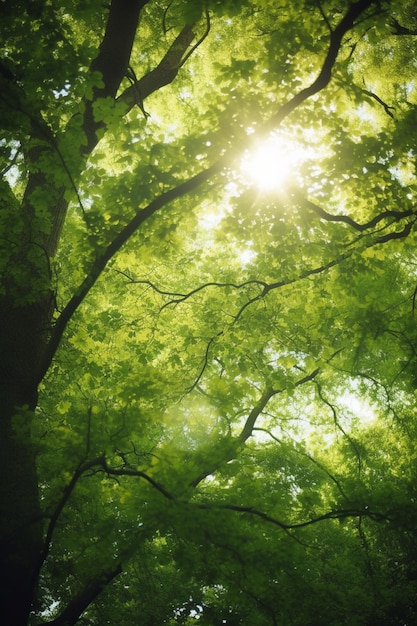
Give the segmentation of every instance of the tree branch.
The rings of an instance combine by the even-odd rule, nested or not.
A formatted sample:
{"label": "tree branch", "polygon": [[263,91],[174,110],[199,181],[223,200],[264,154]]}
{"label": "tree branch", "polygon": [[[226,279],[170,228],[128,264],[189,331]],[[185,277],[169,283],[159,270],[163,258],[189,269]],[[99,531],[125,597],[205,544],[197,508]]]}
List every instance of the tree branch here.
{"label": "tree branch", "polygon": [[[233,441],[233,445],[227,448],[224,456],[208,468],[202,472],[194,479],[189,484],[190,487],[197,487],[200,482],[218,469],[219,465],[235,458],[237,449],[245,444],[247,440],[252,435],[255,428],[256,421],[263,411],[271,398],[275,395],[286,390],[284,389],[274,389],[268,386],[250,412],[240,433]],[[295,382],[294,386],[297,387],[312,380],[316,377],[320,370],[317,367],[314,371]]]}
{"label": "tree branch", "polygon": [[134,469],[129,467],[114,468],[108,465],[104,457],[100,457],[95,465],[100,465],[104,472],[111,476],[128,476],[142,478],[147,482],[167,499],[172,500],[174,499],[174,496],[169,492],[159,483],[143,471]]}
{"label": "tree branch", "polygon": [[390,20],[391,32],[394,35],[401,36],[405,35],[408,36],[413,36],[417,35],[417,30],[408,29],[408,28],[401,25],[396,19],[392,17]]}
{"label": "tree branch", "polygon": [[102,124],[94,121],[93,109],[94,103],[100,98],[108,97],[115,98],[121,83],[126,74],[138,25],[140,13],[149,0],[112,0],[110,6],[105,33],[100,45],[98,55],[91,63],[90,72],[97,72],[101,77],[103,85],[94,89],[92,100],[87,101],[84,116],[83,126],[87,139],[87,147],[83,149],[86,154],[90,153],[97,142],[96,132]]}
{"label": "tree branch", "polygon": [[64,332],[69,321],[99,278],[108,263],[121,248],[143,223],[163,207],[167,205],[174,200],[191,192],[213,176],[222,169],[224,162],[222,158],[211,166],[195,175],[186,181],[160,195],[146,207],[139,210],[129,223],[124,227],[98,258],[93,262],[89,273],[64,308],[57,320],[51,334],[49,342],[44,352],[37,375],[38,383],[42,380],[49,367],[58,347]]}
{"label": "tree branch", "polygon": [[37,580],[42,567],[49,553],[55,529],[62,512],[75,489],[79,480],[87,471],[98,468],[110,476],[126,476],[137,477],[143,479],[147,482],[167,499],[173,500],[174,498],[164,487],[143,471],[127,467],[116,468],[109,466],[104,455],[86,461],[84,457],[77,467],[68,485],[64,488],[62,496],[49,519],[50,519],[43,545],[43,549],[38,562],[34,575],[34,580]]}
{"label": "tree branch", "polygon": [[210,350],[212,345],[218,337],[222,335],[224,331],[220,331],[211,337],[206,347],[205,353],[203,358],[203,362],[199,372],[196,378],[192,384],[185,390],[185,394],[191,393],[198,385],[207,367]]}
{"label": "tree branch", "polygon": [[343,435],[347,440],[352,448],[357,459],[358,467],[358,474],[360,474],[362,470],[362,458],[358,446],[354,440],[345,430],[341,424],[337,414],[336,407],[324,396],[322,388],[319,382],[317,380],[315,383],[319,398],[330,410],[332,414],[333,420],[336,427]]}
{"label": "tree branch", "polygon": [[405,211],[397,211],[391,210],[382,212],[367,222],[360,224],[348,215],[334,215],[328,212],[318,205],[310,200],[302,196],[300,192],[294,188],[291,191],[295,199],[301,204],[315,213],[323,220],[331,222],[339,222],[347,224],[359,232],[363,232],[377,226],[382,221],[386,219],[393,218],[396,223],[407,217],[409,217],[415,214],[415,212],[412,208]]}
{"label": "tree branch", "polygon": [[[166,498],[170,500],[175,499],[166,489],[143,471],[127,467],[115,468],[108,465],[104,455],[87,461],[82,461],[77,468],[69,484],[64,490],[63,495],[50,519],[43,550],[34,579],[37,580],[43,564],[48,556],[54,531],[59,518],[63,510],[75,488],[78,481],[88,470],[98,468],[110,476],[129,476],[142,478]],[[110,582],[122,571],[122,562],[123,558],[120,554],[113,567],[108,568],[87,583],[83,589],[72,599],[60,615],[55,619],[46,623],[45,626],[73,626],[81,615]]]}
{"label": "tree branch", "polygon": [[51,621],[44,623],[44,626],[74,626],[82,614],[112,580],[123,571],[121,563],[117,563],[111,568],[103,572],[97,577],[89,581],[81,591],[71,600],[67,606],[57,618]]}
{"label": "tree branch", "polygon": [[[238,441],[241,443],[245,443],[247,439],[251,436],[255,427],[255,423],[269,401],[273,396],[286,390],[285,388],[276,390],[272,388],[268,388],[261,397],[259,401],[251,411],[247,419],[241,432],[238,437]],[[320,370],[318,367],[316,369],[294,383],[295,388],[311,381],[316,377]]]}
{"label": "tree branch", "polygon": [[352,250],[345,252],[329,262],[317,267],[305,270],[295,277],[285,278],[277,282],[266,284],[262,292],[249,300],[241,307],[235,317],[235,321],[237,321],[248,307],[254,303],[264,298],[270,291],[293,284],[299,281],[314,275],[322,273],[334,267],[351,256],[353,253],[353,248]]}
{"label": "tree branch", "polygon": [[185,301],[197,293],[210,287],[227,288],[233,288],[239,290],[247,286],[256,285],[262,287],[264,290],[267,286],[267,283],[257,279],[252,279],[239,284],[235,283],[224,283],[213,281],[208,282],[198,286],[187,293],[172,292],[161,289],[156,285],[150,281],[145,279],[134,279],[124,272],[119,270],[114,270],[118,273],[125,276],[132,284],[147,285],[155,292],[163,296],[169,296],[173,298],[163,304],[161,311],[169,306],[176,305]]}
{"label": "tree branch", "polygon": [[258,402],[253,408],[249,414],[241,431],[237,438],[240,443],[244,444],[252,434],[256,421],[262,412],[265,408],[270,399],[275,395],[281,391],[279,390],[275,390],[272,388],[267,388],[262,395]]}
{"label": "tree branch", "polygon": [[179,70],[189,57],[194,48],[186,54],[188,48],[191,42],[195,38],[192,25],[186,25],[181,31],[169,48],[157,67],[152,70],[139,79],[133,82],[131,86],[124,90],[117,99],[117,102],[122,102],[126,107],[125,115],[136,105],[142,108],[143,104],[143,100],[153,93],[174,81],[177,75]]}
{"label": "tree branch", "polygon": [[63,490],[63,494],[49,519],[50,519],[43,544],[43,548],[38,561],[34,574],[34,581],[38,580],[39,574],[50,550],[55,529],[62,512],[73,492],[79,480],[84,473],[98,464],[102,463],[102,459],[96,459],[86,462],[85,459],[80,462],[73,475],[69,483]]}
{"label": "tree branch", "polygon": [[279,527],[285,530],[289,530],[303,528],[325,520],[367,517],[375,521],[393,521],[390,517],[382,513],[371,511],[367,505],[362,508],[358,508],[334,510],[314,518],[312,518],[303,522],[289,523],[284,522],[254,508],[230,504],[218,504],[200,503],[196,505],[202,509],[214,509],[229,510],[244,514],[252,515]]}
{"label": "tree branch", "polygon": [[104,36],[100,45],[98,56],[91,62],[90,72],[100,72],[104,86],[95,90],[95,98],[109,96],[114,98],[125,75],[128,66],[141,12],[149,0],[111,0],[107,23]]}
{"label": "tree branch", "polygon": [[233,445],[227,448],[223,457],[202,472],[188,484],[189,486],[194,488],[208,476],[217,470],[219,466],[235,457],[237,447],[245,443],[247,439],[251,436],[256,420],[264,409],[271,397],[279,392],[271,388],[267,388],[257,403],[250,412],[247,418],[244,426],[241,432],[235,440]]}
{"label": "tree branch", "polygon": [[[345,34],[354,27],[357,20],[364,12],[374,4],[378,4],[378,0],[359,0],[350,5],[346,13],[334,30],[330,32],[330,41],[326,56],[319,74],[312,84],[299,92],[285,104],[280,109],[277,113],[268,120],[260,130],[261,133],[265,134],[275,129],[292,112],[303,102],[324,89],[329,84],[334,66]],[[251,137],[258,136],[255,132]]]}
{"label": "tree branch", "polygon": [[381,105],[384,109],[387,115],[393,119],[395,119],[395,115],[391,112],[396,109],[394,108],[396,107],[390,106],[385,102],[376,94],[369,90],[365,88],[366,89],[362,89],[362,92],[369,97],[373,99]]}
{"label": "tree branch", "polygon": [[415,218],[405,226],[402,230],[387,234],[378,238],[376,242],[380,244],[385,243],[392,240],[405,238],[409,235],[415,223],[417,218]]}
{"label": "tree branch", "polygon": [[[293,447],[294,453],[306,458],[319,468],[336,486],[338,490],[344,499],[349,503],[349,498],[345,493],[339,481],[323,464],[316,460],[313,456],[306,452],[300,449]],[[282,441],[276,437],[269,429],[258,427],[256,427],[252,430],[264,432],[269,435],[276,442],[281,445]]]}

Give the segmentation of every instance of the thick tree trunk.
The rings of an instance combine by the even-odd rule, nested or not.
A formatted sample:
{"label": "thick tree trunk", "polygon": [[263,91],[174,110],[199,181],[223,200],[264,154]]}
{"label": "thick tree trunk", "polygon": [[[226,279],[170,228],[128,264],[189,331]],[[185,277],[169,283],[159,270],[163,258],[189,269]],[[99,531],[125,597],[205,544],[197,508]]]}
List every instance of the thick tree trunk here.
{"label": "thick tree trunk", "polygon": [[42,537],[35,457],[30,435],[31,427],[31,410],[15,408],[25,404],[27,389],[3,384],[0,387],[0,401],[2,413],[0,423],[0,552],[1,572],[2,576],[0,606],[0,623],[10,626],[26,626],[34,597],[34,574],[39,559]]}
{"label": "thick tree trunk", "polygon": [[11,301],[5,298],[0,304],[0,318],[2,323],[0,329],[0,557],[2,581],[0,588],[0,623],[9,626],[26,626],[34,600],[36,581],[36,572],[42,544],[42,532],[35,455],[31,434],[32,420],[36,403],[36,368],[43,340],[43,308],[40,304],[21,307],[13,306]]}

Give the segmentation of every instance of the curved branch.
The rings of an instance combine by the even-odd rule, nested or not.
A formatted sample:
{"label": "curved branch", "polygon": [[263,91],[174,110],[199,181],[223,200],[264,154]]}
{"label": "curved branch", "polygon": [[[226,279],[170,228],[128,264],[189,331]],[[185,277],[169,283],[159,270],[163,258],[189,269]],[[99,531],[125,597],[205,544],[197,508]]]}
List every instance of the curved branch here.
{"label": "curved branch", "polygon": [[375,242],[381,244],[392,240],[401,239],[407,237],[410,233],[417,219],[416,218],[410,222],[400,231],[396,231],[392,233],[389,233],[383,236],[379,237]]}
{"label": "curved branch", "polygon": [[86,462],[83,460],[80,462],[67,486],[63,490],[62,496],[49,519],[50,519],[43,544],[43,548],[34,572],[34,580],[37,580],[40,572],[50,550],[55,529],[62,512],[73,492],[79,480],[84,473],[98,464],[102,464],[102,459],[100,458]]}
{"label": "curved branch", "polygon": [[391,112],[395,110],[395,107],[391,106],[390,106],[385,102],[376,94],[369,90],[365,88],[366,89],[362,89],[362,92],[369,97],[373,99],[380,104],[383,108],[387,115],[393,119],[395,119],[395,115]]}
{"label": "curved branch", "polygon": [[203,33],[196,43],[191,48],[184,56],[181,61],[179,67],[182,67],[194,52],[203,42],[206,39],[210,32],[211,26],[210,15],[207,9],[205,13],[206,21],[206,27]]}
{"label": "curved branch", "polygon": [[329,84],[334,66],[345,34],[354,27],[356,22],[369,7],[378,4],[378,0],[359,0],[350,5],[346,13],[334,30],[330,32],[330,41],[326,56],[319,74],[312,84],[299,92],[280,109],[269,121],[265,123],[261,130],[263,133],[272,131],[292,112],[303,102],[324,89]]}
{"label": "curved branch", "polygon": [[[313,456],[306,452],[302,450],[298,449],[294,447],[293,449],[294,453],[306,458],[327,475],[330,479],[336,486],[338,490],[344,499],[349,503],[349,498],[345,493],[339,481],[323,464],[316,460]],[[269,429],[258,427],[256,427],[252,430],[263,432],[267,434],[275,441],[280,444],[283,442],[275,436]]]}
{"label": "curved branch", "polygon": [[341,222],[347,224],[359,232],[363,232],[375,227],[382,221],[389,218],[394,218],[394,222],[398,222],[403,219],[411,216],[415,214],[415,210],[411,209],[404,211],[398,211],[390,210],[382,212],[367,222],[362,224],[357,222],[347,215],[335,215],[331,214],[310,200],[302,196],[298,190],[292,189],[292,193],[296,200],[318,215],[323,220],[331,222]]}
{"label": "curved branch", "polygon": [[254,303],[264,298],[270,291],[293,284],[299,281],[314,275],[322,273],[334,267],[351,256],[355,250],[351,250],[343,253],[333,260],[320,266],[306,270],[294,277],[285,279],[272,283],[266,284],[262,292],[249,300],[241,307],[235,317],[235,321],[238,321],[241,316],[246,309],[247,308]]}
{"label": "curved branch", "polygon": [[[351,250],[347,250],[334,259],[317,267],[305,270],[296,276],[271,283],[266,284],[262,292],[256,296],[248,300],[240,309],[234,318],[236,322],[248,307],[258,301],[262,300],[270,291],[293,284],[299,281],[327,271],[338,265],[353,255],[356,250],[352,246]],[[330,221],[340,221],[357,225],[357,230],[364,230],[371,227],[387,217],[393,216],[398,218],[394,221],[398,221],[404,217],[415,215],[415,211],[402,212],[388,211],[376,217],[365,225],[356,224],[349,216],[333,216],[338,218]],[[370,248],[376,245],[385,243],[392,240],[401,239],[407,237],[410,233],[417,220],[416,216],[400,231],[394,231],[378,237],[369,242],[364,248]],[[327,213],[324,210],[320,209],[323,213]],[[330,214],[326,214],[331,218]],[[261,280],[259,284],[263,284]]]}
{"label": "curved branch", "polygon": [[86,102],[83,124],[83,128],[87,138],[87,145],[84,149],[85,154],[89,154],[97,142],[96,132],[102,124],[94,119],[93,110],[94,103],[100,98],[109,97],[114,98],[127,71],[141,12],[149,0],[111,0],[105,32],[99,48],[98,54],[90,66],[90,72],[97,72],[102,80],[102,86],[94,88],[92,99]]}
{"label": "curved branch", "polygon": [[265,288],[269,285],[263,281],[256,279],[252,279],[241,283],[224,283],[213,281],[204,284],[197,287],[186,294],[177,294],[179,297],[175,300],[173,300],[164,304],[161,310],[171,305],[175,305],[185,301],[197,293],[209,287],[217,287],[222,288],[231,287],[238,290],[250,285],[256,285]]}
{"label": "curved branch", "polygon": [[157,67],[147,73],[127,88],[117,97],[116,101],[123,103],[126,107],[125,115],[137,104],[141,109],[143,105],[143,100],[156,91],[169,84],[175,79],[180,69],[195,49],[201,43],[202,39],[188,51],[188,48],[195,36],[193,30],[193,25],[187,24],[178,35],[167,51]]}
{"label": "curved branch", "polygon": [[337,413],[336,409],[332,403],[324,397],[324,395],[320,383],[316,381],[316,386],[319,398],[330,410],[332,414],[334,423],[336,427],[343,435],[346,438],[353,450],[357,459],[358,465],[358,472],[360,475],[362,468],[362,460],[359,449],[356,443],[344,429],[340,423]]}
{"label": "curved branch", "polygon": [[361,518],[366,517],[374,521],[380,522],[385,521],[393,521],[390,517],[383,513],[371,511],[369,507],[346,509],[334,510],[303,522],[289,523],[284,522],[252,507],[248,507],[230,504],[218,504],[214,505],[202,503],[204,504],[197,504],[198,508],[207,509],[214,509],[229,510],[244,514],[252,515],[279,527],[284,530],[289,530],[303,528],[325,520],[353,518]]}
{"label": "curved branch", "polygon": [[129,282],[133,284],[140,284],[148,286],[157,293],[163,296],[170,296],[176,298],[167,302],[161,307],[161,311],[168,306],[180,304],[190,298],[197,293],[209,287],[229,288],[240,289],[250,285],[257,285],[265,289],[267,287],[267,283],[263,281],[255,279],[249,280],[239,284],[230,282],[224,283],[213,281],[208,282],[198,286],[187,293],[173,292],[161,289],[157,285],[146,279],[134,279],[125,272],[115,269],[116,272],[128,278]]}
{"label": "curved branch", "polygon": [[38,579],[39,573],[48,555],[50,550],[55,529],[62,512],[75,489],[76,486],[81,477],[88,471],[98,468],[110,476],[129,476],[142,478],[166,498],[170,500],[174,499],[173,495],[168,492],[164,487],[143,471],[133,469],[128,467],[116,468],[109,466],[104,455],[87,461],[85,459],[80,462],[67,486],[63,489],[63,494],[54,511],[49,517],[49,522],[42,552],[37,565],[34,576],[34,580]]}
{"label": "curved branch", "polygon": [[142,478],[147,482],[167,499],[174,500],[174,496],[164,488],[161,484],[156,481],[150,476],[144,472],[140,470],[136,470],[132,468],[127,467],[117,468],[110,467],[107,463],[104,457],[101,457],[96,465],[100,465],[104,472],[111,476],[128,476]]}
{"label": "curved branch", "polygon": [[50,339],[46,348],[37,373],[37,382],[41,381],[46,373],[59,345],[67,324],[97,281],[108,263],[143,223],[163,207],[194,190],[221,170],[223,165],[223,158],[195,175],[186,181],[160,195],[144,208],[139,210],[129,223],[125,226],[101,254],[93,263],[88,274],[62,311],[58,318],[52,331]]}
{"label": "curved branch", "polygon": [[200,371],[191,386],[186,389],[185,392],[187,394],[192,392],[198,385],[207,367],[209,354],[211,347],[215,340],[223,334],[223,331],[219,331],[215,336],[211,337],[206,347],[205,353],[203,359],[203,363],[201,367]]}
{"label": "curved branch", "polygon": [[86,585],[69,603],[59,616],[55,619],[44,623],[44,626],[73,626],[77,623],[80,616],[100,594],[113,579],[123,571],[121,563],[116,563],[112,568],[100,573],[100,575],[89,581]]}

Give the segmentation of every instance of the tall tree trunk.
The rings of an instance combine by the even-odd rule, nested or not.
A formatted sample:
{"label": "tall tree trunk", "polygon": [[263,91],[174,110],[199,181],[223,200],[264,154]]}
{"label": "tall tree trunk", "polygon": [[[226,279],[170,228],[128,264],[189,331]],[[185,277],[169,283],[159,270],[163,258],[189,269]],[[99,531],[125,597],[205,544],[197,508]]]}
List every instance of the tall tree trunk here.
{"label": "tall tree trunk", "polygon": [[15,306],[11,297],[0,300],[0,318],[2,323],[0,330],[0,557],[2,581],[0,588],[0,623],[9,626],[25,626],[34,601],[36,580],[35,574],[42,545],[42,531],[35,454],[31,431],[37,396],[35,373],[42,347],[45,321],[44,308],[41,303],[22,306]]}

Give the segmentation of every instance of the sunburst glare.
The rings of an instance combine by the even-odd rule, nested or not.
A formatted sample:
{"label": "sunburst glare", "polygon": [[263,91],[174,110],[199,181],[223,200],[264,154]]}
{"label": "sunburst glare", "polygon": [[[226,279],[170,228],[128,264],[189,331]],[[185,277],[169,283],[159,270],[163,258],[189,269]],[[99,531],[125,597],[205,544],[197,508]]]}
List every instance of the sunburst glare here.
{"label": "sunburst glare", "polygon": [[308,160],[315,156],[315,149],[304,145],[281,134],[274,133],[266,140],[253,149],[245,152],[241,165],[241,171],[246,181],[256,186],[262,191],[282,190],[292,182],[297,180],[300,167]]}

